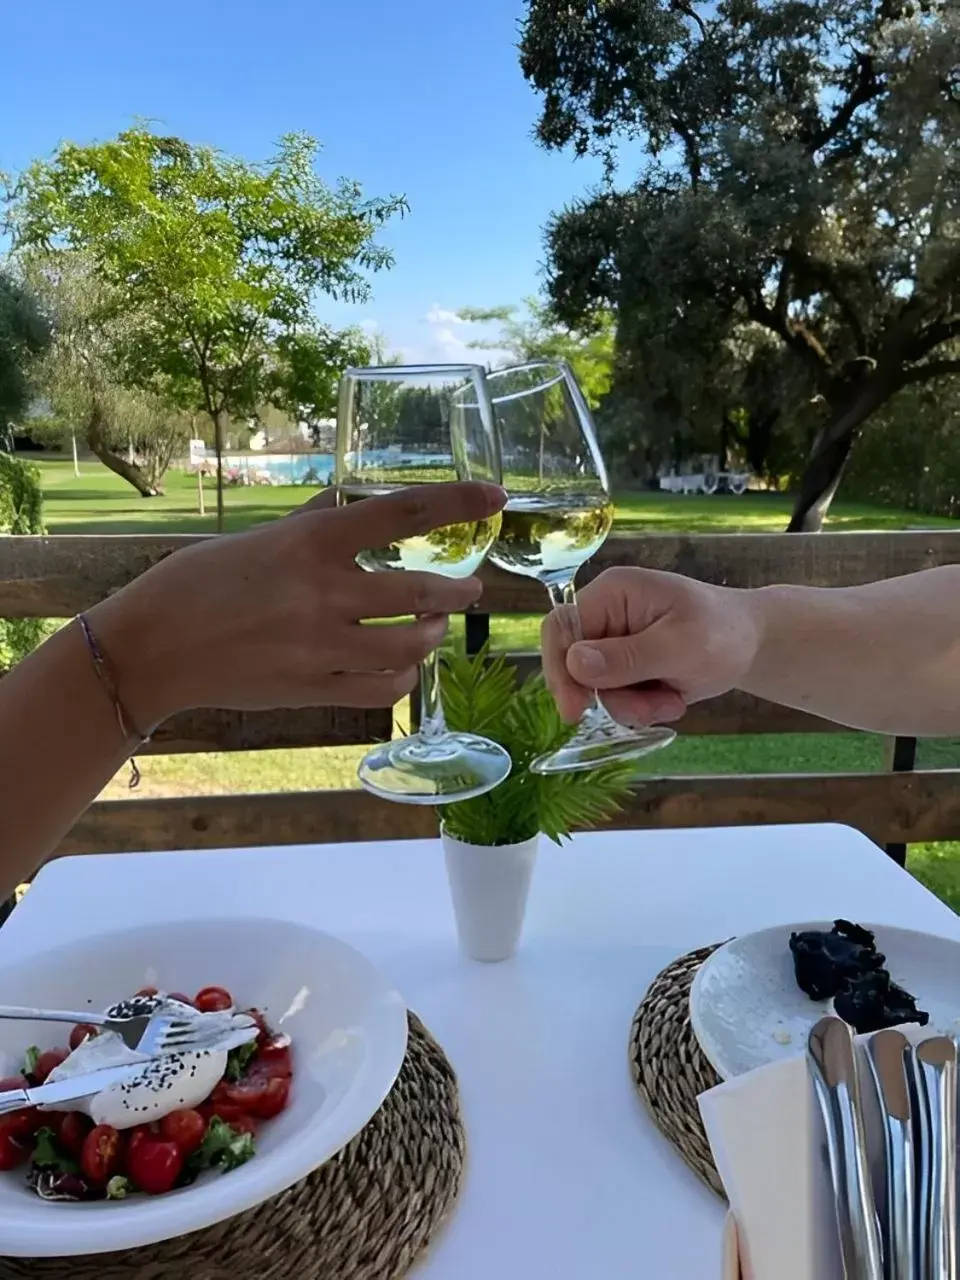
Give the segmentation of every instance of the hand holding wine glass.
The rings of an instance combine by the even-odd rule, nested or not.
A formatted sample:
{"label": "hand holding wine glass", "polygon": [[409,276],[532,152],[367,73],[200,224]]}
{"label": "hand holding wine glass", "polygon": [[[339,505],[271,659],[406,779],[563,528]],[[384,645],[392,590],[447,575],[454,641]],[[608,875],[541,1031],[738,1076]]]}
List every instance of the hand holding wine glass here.
{"label": "hand holding wine glass", "polygon": [[[545,585],[554,610],[566,609],[566,622],[580,639],[574,582],[577,570],[599,550],[611,530],[614,512],[606,470],[596,438],[589,409],[569,367],[562,361],[538,361],[489,374],[487,379],[501,442],[504,486],[509,494],[500,534],[490,554],[491,561],[508,572],[534,578]],[[550,773],[591,769],[610,761],[637,758],[670,744],[676,733],[666,728],[631,730],[615,722],[595,695],[581,720],[576,736],[565,746],[532,762],[533,772]]]}
{"label": "hand holding wine glass", "polygon": [[[348,507],[370,496],[394,492],[408,486],[472,480],[500,484],[500,457],[483,371],[477,366],[390,366],[348,370],[342,379],[338,417],[336,473],[339,501]],[[385,798],[413,804],[443,804],[482,794],[502,782],[512,767],[509,756],[499,745],[475,734],[448,732],[443,715],[438,654],[436,650],[421,668],[421,725],[417,734],[374,748],[363,760],[358,773],[365,788]],[[470,578],[481,565],[500,528],[500,512],[495,510],[482,519],[465,519],[381,546],[374,544],[357,554],[357,563],[369,572],[423,571],[454,579]]]}

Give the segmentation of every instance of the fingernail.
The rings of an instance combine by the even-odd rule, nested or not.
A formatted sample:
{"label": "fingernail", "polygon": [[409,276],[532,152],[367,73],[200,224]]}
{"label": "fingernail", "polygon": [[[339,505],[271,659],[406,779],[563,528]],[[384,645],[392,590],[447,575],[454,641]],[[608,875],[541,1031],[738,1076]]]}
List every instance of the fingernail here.
{"label": "fingernail", "polygon": [[596,676],[602,674],[606,668],[606,661],[604,653],[593,646],[578,644],[575,649],[576,661],[583,673],[590,676]]}

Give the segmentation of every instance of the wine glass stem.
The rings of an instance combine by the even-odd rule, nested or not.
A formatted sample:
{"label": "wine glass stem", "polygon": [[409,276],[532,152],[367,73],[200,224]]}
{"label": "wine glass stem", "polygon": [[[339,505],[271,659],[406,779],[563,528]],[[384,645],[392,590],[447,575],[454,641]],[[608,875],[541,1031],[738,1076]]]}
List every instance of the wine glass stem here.
{"label": "wine glass stem", "polygon": [[440,657],[439,650],[434,650],[422,664],[420,671],[421,707],[419,734],[422,739],[433,741],[445,736],[447,731],[442,702]]}
{"label": "wine glass stem", "polygon": [[[567,582],[546,584],[553,610],[565,609],[568,622],[568,631],[573,637],[574,642],[582,641],[583,637],[578,608],[577,607],[574,580],[570,578]],[[607,713],[601,702],[597,690],[592,690],[591,695],[591,705],[584,714],[585,717],[607,717]]]}

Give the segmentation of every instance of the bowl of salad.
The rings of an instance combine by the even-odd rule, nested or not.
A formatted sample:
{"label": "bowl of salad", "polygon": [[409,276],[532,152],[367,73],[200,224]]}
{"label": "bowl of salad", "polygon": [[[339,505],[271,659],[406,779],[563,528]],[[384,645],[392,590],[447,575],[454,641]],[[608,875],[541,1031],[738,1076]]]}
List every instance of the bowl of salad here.
{"label": "bowl of salad", "polygon": [[[336,1154],[374,1115],[397,1077],[406,1048],[407,1024],[405,1004],[381,973],[353,947],[310,927],[270,919],[209,918],[113,932],[58,948],[0,973],[0,999],[5,1004],[103,1013],[123,1004],[189,1016],[234,1010],[254,1018],[256,1038],[228,1051],[178,1054],[132,1064],[130,1075],[75,1102],[0,1115],[0,1251],[11,1257],[71,1256],[128,1249],[195,1231],[254,1207],[293,1185]],[[131,1060],[121,1038],[78,1020],[75,1025],[0,1020],[0,1089],[35,1086]]]}

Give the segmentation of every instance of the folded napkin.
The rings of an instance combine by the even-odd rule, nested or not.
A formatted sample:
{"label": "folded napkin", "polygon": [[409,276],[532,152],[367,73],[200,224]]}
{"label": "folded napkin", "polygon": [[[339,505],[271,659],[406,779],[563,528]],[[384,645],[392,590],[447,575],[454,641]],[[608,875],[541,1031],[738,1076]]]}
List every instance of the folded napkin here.
{"label": "folded napkin", "polygon": [[[699,1105],[715,1160],[735,1221],[741,1280],[843,1280],[843,1275],[823,1129],[803,1056],[770,1065],[723,1083],[699,1097]],[[733,1242],[732,1223],[728,1225],[724,1279],[737,1276],[729,1257]]]}

